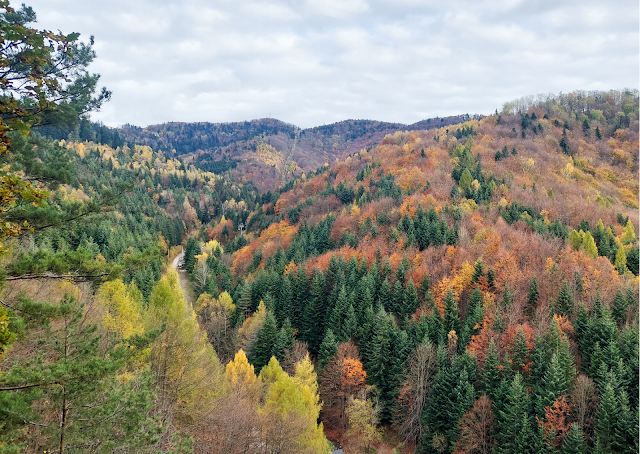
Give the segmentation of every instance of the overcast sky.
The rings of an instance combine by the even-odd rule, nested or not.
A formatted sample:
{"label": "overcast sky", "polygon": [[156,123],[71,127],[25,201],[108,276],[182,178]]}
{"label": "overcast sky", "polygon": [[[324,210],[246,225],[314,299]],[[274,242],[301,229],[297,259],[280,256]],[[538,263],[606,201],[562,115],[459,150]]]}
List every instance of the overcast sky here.
{"label": "overcast sky", "polygon": [[93,34],[98,57],[90,68],[113,93],[112,100],[91,117],[113,127],[127,123],[143,126],[171,121],[240,121],[270,116],[305,128],[347,119],[371,119],[408,123],[427,118],[465,113],[488,114],[514,98],[532,94],[586,89],[639,88],[639,13],[637,0],[436,0],[270,0],[266,1],[220,0],[24,0],[38,15],[38,28],[81,33],[85,41]]}

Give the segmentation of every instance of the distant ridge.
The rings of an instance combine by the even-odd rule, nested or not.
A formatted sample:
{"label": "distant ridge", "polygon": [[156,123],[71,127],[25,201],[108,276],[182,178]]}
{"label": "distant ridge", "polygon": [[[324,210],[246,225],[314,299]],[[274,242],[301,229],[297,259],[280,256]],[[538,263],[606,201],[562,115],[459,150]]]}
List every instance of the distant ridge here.
{"label": "distant ridge", "polygon": [[126,142],[149,146],[154,149],[183,156],[185,160],[203,169],[218,173],[230,171],[236,180],[250,180],[262,191],[275,189],[282,180],[281,171],[273,161],[255,152],[260,143],[268,144],[284,155],[293,167],[292,176],[312,171],[323,165],[379,143],[387,135],[399,131],[433,129],[461,123],[477,116],[463,115],[426,119],[409,125],[371,120],[360,120],[350,119],[326,125],[303,129],[275,118],[265,118],[246,121],[223,123],[197,122],[172,122],[144,127],[128,125],[116,129]]}

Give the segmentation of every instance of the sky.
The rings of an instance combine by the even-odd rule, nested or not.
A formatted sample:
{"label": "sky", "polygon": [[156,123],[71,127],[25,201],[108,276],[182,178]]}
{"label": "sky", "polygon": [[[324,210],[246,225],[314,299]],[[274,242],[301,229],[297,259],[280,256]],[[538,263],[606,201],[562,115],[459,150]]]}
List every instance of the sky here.
{"label": "sky", "polygon": [[390,0],[178,0],[24,0],[38,14],[37,28],[67,33],[78,32],[85,41],[93,34],[97,56],[89,71],[101,74],[101,83],[113,92],[112,99],[91,117],[112,127],[128,123],[140,126],[174,121],[230,122],[272,117],[305,128],[348,119],[370,119],[409,124],[427,118],[467,113],[489,114],[514,98],[542,93],[639,88],[639,6],[637,0]]}

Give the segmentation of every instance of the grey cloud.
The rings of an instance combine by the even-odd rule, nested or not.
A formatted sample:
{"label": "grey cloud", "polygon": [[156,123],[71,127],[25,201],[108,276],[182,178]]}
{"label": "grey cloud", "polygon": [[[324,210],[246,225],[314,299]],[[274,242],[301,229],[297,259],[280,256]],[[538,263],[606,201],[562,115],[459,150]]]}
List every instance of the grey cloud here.
{"label": "grey cloud", "polygon": [[465,113],[489,113],[511,98],[543,92],[638,87],[638,4],[634,1],[558,1],[432,0],[280,0],[268,1],[188,0],[180,3],[161,0],[124,1],[36,0],[29,3],[40,17],[38,27],[95,36],[98,58],[91,69],[102,74],[102,82],[115,92],[112,101],[92,117],[111,125],[130,123],[144,125],[168,121],[234,121],[270,116],[305,127],[351,118],[369,118],[410,123],[431,116]]}

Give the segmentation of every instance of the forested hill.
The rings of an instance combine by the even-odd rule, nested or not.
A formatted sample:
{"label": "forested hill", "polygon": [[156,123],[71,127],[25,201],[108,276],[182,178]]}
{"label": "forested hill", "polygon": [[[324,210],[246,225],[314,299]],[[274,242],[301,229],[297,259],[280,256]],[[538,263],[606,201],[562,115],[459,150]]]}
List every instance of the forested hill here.
{"label": "forested hill", "polygon": [[112,128],[82,120],[75,130],[46,127],[41,132],[49,137],[60,140],[74,137],[115,147],[127,144],[149,145],[152,149],[180,156],[203,170],[220,174],[229,171],[236,182],[251,180],[261,191],[276,190],[294,178],[315,170],[325,164],[376,144],[388,134],[398,131],[426,129],[457,124],[469,119],[469,114],[424,120],[410,125],[367,120],[347,120],[332,124],[305,129],[271,118],[231,123],[190,123],[172,122],[143,128],[127,124],[120,128]]}
{"label": "forested hill", "polygon": [[[275,145],[261,141],[254,152],[290,179],[280,191],[263,192],[225,172],[206,172],[194,164],[194,158],[123,141],[115,147],[90,141],[51,139],[11,132],[11,150],[0,157],[12,181],[39,181],[40,187],[20,193],[26,201],[3,213],[0,325],[0,452],[44,452],[63,446],[66,452],[261,453],[327,453],[330,440],[350,454],[373,448],[423,453],[473,453],[638,452],[638,145],[638,91],[571,93],[507,103],[501,113],[448,126],[385,134],[376,146],[361,148],[312,172],[295,174]],[[183,249],[194,304],[189,308],[170,261]],[[346,135],[361,128],[356,121],[351,125],[338,124],[317,134]],[[282,144],[293,140],[281,131]]]}
{"label": "forested hill", "polygon": [[[569,94],[507,103],[501,113],[453,127],[389,134],[375,148],[364,149],[313,174],[296,179],[289,189],[252,212],[246,223],[251,226],[242,238],[249,244],[202,258],[209,240],[224,247],[235,225],[226,219],[186,243],[186,266],[201,305],[199,317],[220,357],[228,360],[240,346],[258,370],[274,356],[284,365],[308,351],[318,362],[323,425],[329,438],[357,453],[371,444],[404,446],[405,452],[489,452],[504,453],[638,451],[638,91],[613,91]],[[375,425],[385,429],[385,442],[376,435]]]}

